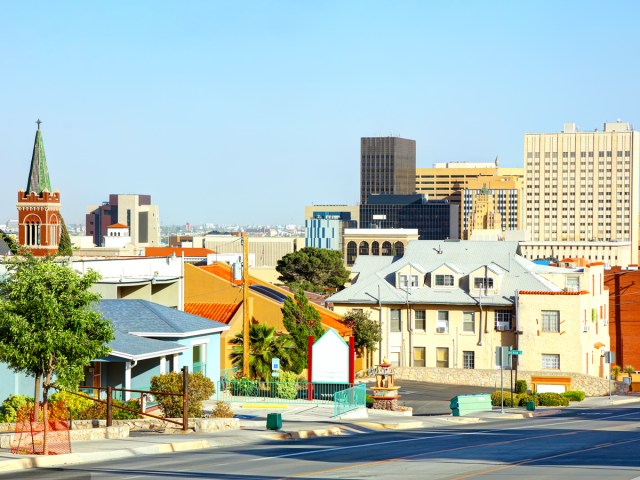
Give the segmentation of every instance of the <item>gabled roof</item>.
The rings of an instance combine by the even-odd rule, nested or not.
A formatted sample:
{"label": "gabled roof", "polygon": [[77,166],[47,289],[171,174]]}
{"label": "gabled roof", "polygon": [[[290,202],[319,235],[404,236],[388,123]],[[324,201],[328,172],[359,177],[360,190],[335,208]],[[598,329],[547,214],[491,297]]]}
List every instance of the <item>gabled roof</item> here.
{"label": "gabled roof", "polygon": [[[353,285],[331,296],[327,301],[339,304],[375,304],[379,302],[387,304],[439,304],[474,305],[480,302],[484,305],[506,306],[512,305],[516,289],[539,291],[557,291],[561,288],[536,273],[534,264],[518,255],[518,242],[448,241],[434,241],[416,240],[409,242],[404,256],[380,268],[381,263],[378,259],[368,256],[359,256],[356,261],[362,273]],[[443,289],[439,288],[432,288],[428,285],[407,289],[395,288],[392,283],[395,273],[409,264],[420,264],[428,271],[432,271],[444,264],[455,267],[463,277],[483,266],[504,275],[497,294],[479,297],[459,287]]]}
{"label": "gabled roof", "polygon": [[168,247],[145,247],[145,257],[165,257],[174,254],[177,256],[194,257],[206,257],[207,255],[215,253],[213,250],[202,248],[190,248]]}
{"label": "gabled roof", "polygon": [[38,120],[38,127],[35,138],[29,174],[25,192],[27,195],[32,192],[36,192],[40,196],[45,189],[50,192],[52,191],[46,159],[42,135],[40,128],[40,120]]}
{"label": "gabled roof", "polygon": [[219,322],[226,324],[228,324],[241,306],[241,303],[232,304],[210,303],[195,302],[193,303],[185,303],[184,308],[185,312]]}
{"label": "gabled roof", "polygon": [[96,307],[103,315],[107,319],[111,322],[115,329],[127,333],[144,337],[165,337],[182,338],[219,332],[230,329],[227,325],[157,304],[146,300],[134,299],[130,300],[124,299],[104,299],[99,301]]}
{"label": "gabled roof", "polygon": [[119,330],[115,330],[115,337],[113,341],[108,344],[112,350],[110,355],[131,360],[140,360],[178,353],[187,350],[188,347],[172,341],[160,340],[142,337],[126,333]]}

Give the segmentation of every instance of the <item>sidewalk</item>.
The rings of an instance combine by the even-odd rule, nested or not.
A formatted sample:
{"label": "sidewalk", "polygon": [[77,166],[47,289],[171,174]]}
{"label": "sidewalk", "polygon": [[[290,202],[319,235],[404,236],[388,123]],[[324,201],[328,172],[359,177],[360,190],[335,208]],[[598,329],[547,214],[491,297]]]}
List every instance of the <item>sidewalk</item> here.
{"label": "sidewalk", "polygon": [[[416,417],[400,415],[394,412],[378,411],[369,409],[365,412],[352,412],[340,418],[332,418],[333,406],[290,405],[285,408],[280,405],[254,405],[234,406],[234,411],[239,420],[240,429],[205,433],[167,434],[152,432],[132,432],[129,438],[121,439],[82,441],[72,441],[72,454],[45,456],[12,455],[8,450],[0,450],[0,474],[23,469],[95,462],[141,455],[184,451],[208,448],[223,448],[270,440],[301,439],[321,436],[361,434],[377,430],[396,430],[420,428],[442,428],[453,424],[487,422],[554,414],[562,410],[555,408],[539,408],[532,412],[527,412],[522,409],[505,408],[503,413],[499,410],[479,413],[466,417],[441,416]],[[624,403],[640,401],[640,397],[613,396],[610,402],[608,397],[589,398],[573,407],[597,408]],[[267,413],[281,413],[283,429],[276,432],[266,429]]]}

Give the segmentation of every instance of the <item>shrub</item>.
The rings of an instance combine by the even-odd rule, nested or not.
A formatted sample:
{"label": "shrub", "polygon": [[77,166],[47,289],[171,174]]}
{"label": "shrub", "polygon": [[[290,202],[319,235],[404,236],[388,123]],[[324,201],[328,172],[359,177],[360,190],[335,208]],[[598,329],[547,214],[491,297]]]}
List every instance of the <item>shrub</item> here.
{"label": "shrub", "polygon": [[[188,403],[188,417],[202,417],[203,413],[202,402],[212,396],[215,392],[215,388],[212,380],[199,373],[192,373],[188,375],[187,385]],[[152,377],[151,382],[151,390],[155,391],[173,393],[182,393],[183,378],[183,374],[178,372],[172,372],[170,373]],[[182,417],[183,404],[183,400],[181,396],[155,394],[158,404],[163,412],[165,417],[173,418]]]}
{"label": "shrub", "polygon": [[[138,400],[131,400],[124,402],[113,398],[113,408],[112,417],[116,420],[126,420],[139,418],[142,416],[137,413],[119,408],[115,406],[122,406],[139,411],[140,409],[140,405]],[[107,418],[107,409],[106,404],[87,400],[92,403],[83,411],[79,411],[75,418],[79,420],[103,420]]]}
{"label": "shrub", "polygon": [[548,392],[546,393],[542,393],[538,395],[539,403],[542,406],[569,406],[569,399],[563,395],[556,393]]}
{"label": "shrub", "polygon": [[518,394],[525,394],[527,391],[527,384],[526,380],[517,380],[515,383],[515,388],[514,392]]}
{"label": "shrub", "polygon": [[513,404],[511,403],[512,399],[512,393],[509,391],[503,391],[503,393],[499,390],[491,393],[491,402],[493,406],[501,406],[501,395],[503,395],[503,401],[504,401],[503,405],[509,407],[516,406],[519,404],[520,396],[519,394],[513,393]]}
{"label": "shrub", "polygon": [[234,414],[231,408],[230,404],[222,401],[218,401],[215,408],[212,413],[213,417],[222,418],[233,418]]}
{"label": "shrub", "polygon": [[64,391],[59,391],[49,397],[49,402],[53,403],[60,402],[64,402],[70,411],[73,418],[78,418],[88,409],[89,409],[94,402],[88,399],[72,393]]}
{"label": "shrub", "polygon": [[297,374],[294,372],[281,371],[280,374],[279,380],[276,384],[276,394],[278,398],[288,399],[292,399],[296,398],[297,394],[297,386],[296,382],[297,378]]}
{"label": "shrub", "polygon": [[518,405],[521,406],[526,407],[528,402],[530,401],[534,402],[535,407],[540,405],[538,396],[537,395],[529,394],[525,394],[520,396],[520,399]]}
{"label": "shrub", "polygon": [[562,395],[567,398],[571,401],[575,401],[579,402],[584,400],[585,396],[585,392],[581,391],[567,391],[562,394]]}
{"label": "shrub", "polygon": [[30,399],[22,395],[10,395],[3,402],[0,408],[0,422],[13,423],[17,421],[17,416],[19,411],[25,407],[28,403],[33,401],[33,399]]}

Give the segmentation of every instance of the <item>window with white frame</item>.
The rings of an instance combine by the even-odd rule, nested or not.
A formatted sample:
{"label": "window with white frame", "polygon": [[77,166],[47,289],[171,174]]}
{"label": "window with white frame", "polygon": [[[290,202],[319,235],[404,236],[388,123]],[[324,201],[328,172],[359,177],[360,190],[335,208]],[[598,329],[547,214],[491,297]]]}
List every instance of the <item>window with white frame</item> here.
{"label": "window with white frame", "polygon": [[464,333],[475,333],[475,323],[474,312],[463,312],[463,322],[462,329]]}
{"label": "window with white frame", "polygon": [[500,331],[509,331],[513,329],[512,320],[512,311],[508,310],[496,310],[494,314],[494,320],[495,330]]}
{"label": "window with white frame", "polygon": [[475,352],[473,351],[463,351],[463,368],[466,369],[474,369],[475,367]]}
{"label": "window with white frame", "polygon": [[454,286],[454,277],[453,275],[445,274],[436,274],[435,277],[435,286],[444,287],[449,287]]}
{"label": "window with white frame", "polygon": [[542,363],[541,365],[542,369],[549,369],[560,370],[560,354],[542,354]]}
{"label": "window with white frame", "polygon": [[449,311],[438,311],[437,314],[436,333],[449,333]]}
{"label": "window with white frame", "polygon": [[542,311],[542,332],[560,332],[560,311]]}
{"label": "window with white frame", "polygon": [[424,310],[418,310],[414,311],[414,326],[415,330],[420,331],[426,331],[426,311]]}
{"label": "window with white frame", "polygon": [[401,310],[399,309],[391,309],[390,312],[390,331],[393,332],[400,332],[401,330]]}
{"label": "window with white frame", "polygon": [[414,275],[398,274],[399,282],[399,288],[414,288],[419,287],[419,275]]}
{"label": "window with white frame", "polygon": [[571,276],[566,278],[566,290],[572,292],[578,292],[580,288],[580,278],[577,276]]}
{"label": "window with white frame", "polygon": [[474,288],[477,289],[493,289],[493,278],[491,277],[474,277]]}

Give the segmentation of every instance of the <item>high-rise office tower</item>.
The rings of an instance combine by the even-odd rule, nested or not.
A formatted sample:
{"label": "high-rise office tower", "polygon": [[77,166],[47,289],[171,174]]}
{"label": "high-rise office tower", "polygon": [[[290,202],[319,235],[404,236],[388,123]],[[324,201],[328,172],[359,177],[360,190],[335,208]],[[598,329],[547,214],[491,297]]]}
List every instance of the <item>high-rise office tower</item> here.
{"label": "high-rise office tower", "polygon": [[525,227],[529,237],[523,246],[523,253],[530,258],[542,258],[582,257],[591,261],[601,261],[613,265],[624,265],[638,262],[638,182],[639,150],[640,135],[627,122],[605,122],[603,131],[579,131],[573,123],[566,123],[561,133],[524,134],[525,187]]}
{"label": "high-rise office tower", "polygon": [[360,198],[361,204],[366,204],[368,194],[410,194],[415,193],[416,163],[416,141],[392,136],[388,137],[361,137],[361,179]]}

